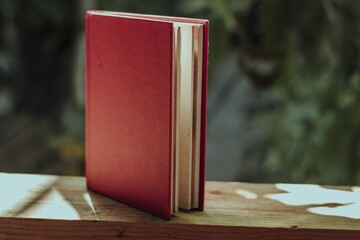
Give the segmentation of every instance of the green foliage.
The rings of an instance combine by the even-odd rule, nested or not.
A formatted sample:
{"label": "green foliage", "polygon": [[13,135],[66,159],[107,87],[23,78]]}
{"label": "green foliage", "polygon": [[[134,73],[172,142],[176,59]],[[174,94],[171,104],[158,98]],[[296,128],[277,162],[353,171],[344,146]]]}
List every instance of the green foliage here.
{"label": "green foliage", "polygon": [[[255,145],[250,155],[255,161],[264,161],[263,170],[270,173],[273,178],[285,181],[326,183],[327,184],[354,184],[359,183],[360,112],[359,70],[360,50],[359,42],[360,2],[356,1],[297,1],[275,0],[273,1],[258,1],[259,15],[258,25],[261,41],[253,47],[265,49],[271,55],[266,59],[276,64],[275,81],[271,89],[261,90],[271,94],[278,104],[274,111],[261,113],[250,119],[252,124],[265,124],[268,128],[265,140]],[[262,58],[258,53],[251,57]],[[261,156],[255,152],[262,152]]]}

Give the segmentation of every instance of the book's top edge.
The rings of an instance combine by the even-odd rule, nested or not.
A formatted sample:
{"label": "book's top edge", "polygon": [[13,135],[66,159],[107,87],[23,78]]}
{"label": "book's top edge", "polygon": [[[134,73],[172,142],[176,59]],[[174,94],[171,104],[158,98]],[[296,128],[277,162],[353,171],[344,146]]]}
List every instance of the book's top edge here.
{"label": "book's top edge", "polygon": [[[89,10],[88,12],[87,10],[87,15],[96,15],[113,17],[117,17],[134,19],[138,19],[150,21],[160,22],[173,23],[181,24],[202,25],[209,22],[207,21],[209,20],[192,18],[179,17],[163,16],[155,15],[143,14],[139,14],[123,12],[106,11],[102,10]],[[187,21],[199,21],[198,23],[184,22],[180,21],[182,20]]]}
{"label": "book's top edge", "polygon": [[195,23],[178,22],[172,22],[174,26],[174,27],[183,26],[188,26],[192,27],[196,26],[198,27],[203,26],[203,24]]}

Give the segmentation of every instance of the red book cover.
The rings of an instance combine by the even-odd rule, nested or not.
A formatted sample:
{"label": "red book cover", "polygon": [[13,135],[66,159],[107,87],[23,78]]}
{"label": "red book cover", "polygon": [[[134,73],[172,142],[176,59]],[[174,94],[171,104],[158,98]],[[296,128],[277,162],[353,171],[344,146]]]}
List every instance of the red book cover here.
{"label": "red book cover", "polygon": [[173,50],[173,21],[194,22],[204,24],[204,48],[202,111],[200,166],[200,210],[202,210],[204,201],[205,163],[205,140],[207,73],[207,64],[208,28],[207,21],[177,18],[151,16],[127,14],[103,14],[99,11],[89,11],[86,17],[86,168],[87,184],[90,189],[165,219],[170,219],[172,212],[172,155],[171,151],[173,143],[172,128]]}

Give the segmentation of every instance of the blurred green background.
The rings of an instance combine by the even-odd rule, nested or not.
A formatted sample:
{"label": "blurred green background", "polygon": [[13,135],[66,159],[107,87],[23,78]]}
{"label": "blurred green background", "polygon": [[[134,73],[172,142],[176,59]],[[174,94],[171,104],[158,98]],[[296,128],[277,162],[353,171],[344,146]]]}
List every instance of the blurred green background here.
{"label": "blurred green background", "polygon": [[84,175],[84,15],[87,9],[96,9],[200,18],[210,19],[210,60],[207,153],[207,179],[212,180],[263,182],[307,182],[323,184],[336,184],[359,185],[360,178],[360,1],[354,0],[184,0],[52,0],[0,0],[0,172],[22,172],[70,175]]}

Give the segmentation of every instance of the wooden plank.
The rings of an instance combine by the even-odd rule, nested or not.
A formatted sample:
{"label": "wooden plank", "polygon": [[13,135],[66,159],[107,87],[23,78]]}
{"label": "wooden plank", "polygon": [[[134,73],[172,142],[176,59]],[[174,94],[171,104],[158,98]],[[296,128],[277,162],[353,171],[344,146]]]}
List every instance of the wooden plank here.
{"label": "wooden plank", "polygon": [[[360,239],[360,220],[354,214],[349,217],[330,216],[312,213],[308,210],[320,207],[331,208],[349,206],[353,203],[336,203],[342,201],[341,194],[345,194],[346,199],[351,199],[351,195],[346,195],[357,192],[349,187],[328,187],[315,190],[319,191],[335,189],[339,194],[332,200],[325,194],[327,204],[319,203],[294,206],[273,199],[279,196],[286,196],[281,185],[238,183],[207,182],[205,212],[182,211],[175,215],[171,221],[166,221],[120,203],[87,190],[85,184],[85,179],[81,177],[64,177],[40,175],[10,174],[0,174],[0,239],[86,239],[90,237],[97,239],[255,239]],[[305,190],[315,186],[299,185],[289,185],[293,188]],[[314,192],[309,191],[308,195],[314,196]],[[307,200],[305,195],[300,200]]]}

